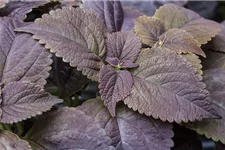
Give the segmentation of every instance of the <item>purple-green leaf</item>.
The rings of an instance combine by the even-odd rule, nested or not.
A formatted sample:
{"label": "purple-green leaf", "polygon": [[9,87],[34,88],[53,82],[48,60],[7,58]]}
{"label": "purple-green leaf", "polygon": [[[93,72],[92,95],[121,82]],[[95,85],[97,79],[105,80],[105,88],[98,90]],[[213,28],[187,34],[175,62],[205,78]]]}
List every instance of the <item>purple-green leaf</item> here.
{"label": "purple-green leaf", "polygon": [[160,47],[167,48],[180,54],[181,53],[193,52],[194,53],[202,56],[205,57],[205,54],[200,47],[200,44],[194,39],[192,35],[184,30],[178,29],[169,29],[168,31],[163,34],[159,37],[159,41],[156,43],[154,47]]}
{"label": "purple-green leaf", "polygon": [[3,150],[32,150],[30,145],[29,144],[29,143],[24,140],[20,139],[17,135],[9,131],[5,130],[0,130],[0,149]]}
{"label": "purple-green leaf", "polygon": [[[81,110],[77,110],[76,108],[61,108],[57,110],[49,113],[48,113],[41,117],[39,121],[35,124],[31,133],[28,137],[28,139],[35,143],[42,146],[44,149],[51,150],[55,149],[59,150],[72,149],[87,149],[85,150],[92,149],[101,150],[105,149],[110,150],[115,150],[111,145],[110,147],[111,142],[111,138],[107,136],[105,130],[98,125],[100,124],[95,123],[93,119],[89,116],[84,114]],[[92,109],[88,110],[91,111]]]}
{"label": "purple-green leaf", "polygon": [[29,81],[35,83],[39,85],[44,86],[46,82],[45,80],[49,75],[48,71],[52,68],[50,66],[52,62],[50,52],[48,51],[41,45],[34,40],[30,34],[15,34],[13,30],[18,27],[22,25],[16,20],[12,18],[6,17],[2,17],[0,20],[1,25],[0,34],[1,43],[0,48],[0,82],[6,84],[10,82],[17,81]]}
{"label": "purple-green leaf", "polygon": [[151,49],[146,49],[141,52],[138,58],[135,63],[139,64],[138,68],[132,70],[131,72],[133,76],[134,82],[131,93],[128,97],[124,99],[124,103],[134,110],[134,111],[138,110],[140,114],[144,113],[148,116],[152,116],[157,119],[160,119],[164,121],[174,122],[174,121],[178,123],[199,120],[206,118],[218,118],[218,114],[212,107],[210,102],[209,93],[205,88],[205,84],[199,80],[201,76],[195,75],[195,71],[192,67],[192,65],[185,60],[182,56],[176,54],[176,53],[164,48],[155,48]]}
{"label": "purple-green leaf", "polygon": [[159,8],[156,12],[154,16],[155,17],[161,20],[164,24],[166,31],[170,29],[177,28],[183,29],[184,30],[191,34],[200,44],[205,44],[209,41],[210,41],[212,37],[216,36],[217,33],[221,30],[221,26],[220,24],[213,21],[202,18],[201,16],[196,13],[192,11],[177,5],[173,4],[165,4],[165,5]]}
{"label": "purple-green leaf", "polygon": [[84,76],[83,76],[81,72],[76,70],[76,68],[73,68],[68,65],[70,64],[65,63],[60,59],[54,56],[53,59],[52,70],[50,71],[50,75],[47,81],[46,90],[50,92],[51,93],[55,93],[55,90],[58,91],[58,96],[64,99],[65,98],[67,98],[71,96],[78,91],[84,87],[84,86],[88,81],[88,79]]}
{"label": "purple-green leaf", "polygon": [[65,7],[52,12],[51,10],[50,14],[43,15],[41,19],[36,20],[35,23],[18,29],[16,30],[34,34],[34,38],[39,40],[39,43],[44,44],[47,49],[48,49],[58,57],[62,58],[64,62],[69,62],[72,67],[76,67],[80,71],[89,78],[96,81],[98,80],[98,75],[99,71],[103,64],[102,59],[105,55],[105,48],[104,33],[106,32],[104,24],[93,14],[82,10],[79,8]]}
{"label": "purple-green leaf", "polygon": [[142,43],[149,46],[153,47],[158,40],[159,40],[159,36],[163,34],[165,31],[163,24],[159,19],[151,17],[143,16],[141,16],[135,20],[135,24],[134,29],[137,34],[141,40]]}
{"label": "purple-green leaf", "polygon": [[93,99],[87,101],[82,105],[76,108],[82,111],[93,119],[95,123],[97,123],[105,130],[107,135],[112,139],[111,145],[121,150],[125,150],[129,149],[134,150],[134,149],[143,150],[169,150],[173,146],[173,142],[171,139],[173,136],[172,125],[166,122],[161,122],[163,121],[153,119],[153,118],[142,115],[129,109],[123,104],[119,105],[117,112],[117,117],[112,117],[109,112],[107,108],[105,107],[100,99]]}
{"label": "purple-green leaf", "polygon": [[225,132],[225,98],[224,100],[225,94],[225,77],[224,79],[225,74],[225,70],[217,69],[207,69],[209,70],[205,70],[203,74],[204,80],[207,86],[208,91],[209,90],[212,101],[212,105],[217,112],[221,115],[222,119],[210,119],[199,122],[191,123],[187,124],[186,126],[191,129],[196,131],[200,134],[204,134],[207,138],[211,138],[215,141],[220,141],[225,144],[225,136],[224,138]]}
{"label": "purple-green leaf", "polygon": [[[23,1],[19,0],[17,1],[8,1],[10,2],[6,4],[4,8],[0,9],[0,15],[1,17],[6,16],[15,18],[19,20],[24,20],[26,16],[26,14],[30,12],[33,9],[31,8],[37,7],[41,5],[43,5],[47,3],[47,2],[43,0],[37,1],[31,2],[33,1]],[[4,1],[6,0],[2,0]]]}
{"label": "purple-green leaf", "polygon": [[[137,66],[134,64],[132,64],[136,59],[139,53],[141,48],[141,44],[139,39],[133,31],[121,31],[123,32],[118,32],[110,34],[107,35],[107,48],[106,61],[110,63],[111,65],[116,66],[120,66],[126,68],[126,67],[131,68]],[[115,61],[118,60],[117,62]]]}
{"label": "purple-green leaf", "polygon": [[83,4],[82,6],[86,9],[95,12],[98,17],[104,22],[106,26],[110,33],[111,32],[116,32],[121,30],[123,23],[124,18],[123,9],[121,5],[120,1],[113,0],[109,1],[99,0],[101,1],[95,1],[83,0]]}
{"label": "purple-green leaf", "polygon": [[62,101],[56,98],[52,97],[41,88],[42,87],[33,83],[25,82],[18,81],[20,82],[12,82],[8,84],[3,88],[2,89],[1,96],[0,113],[1,111],[0,118],[0,122],[5,123],[13,123],[24,120],[31,117],[38,115],[39,115],[43,112],[48,110],[54,105],[58,103],[63,102]]}
{"label": "purple-green leaf", "polygon": [[115,69],[108,65],[102,68],[100,72],[99,85],[100,93],[105,105],[109,110],[112,116],[115,116],[116,103],[122,100],[129,95],[130,92],[133,85],[133,79],[130,73],[126,70],[113,70]]}

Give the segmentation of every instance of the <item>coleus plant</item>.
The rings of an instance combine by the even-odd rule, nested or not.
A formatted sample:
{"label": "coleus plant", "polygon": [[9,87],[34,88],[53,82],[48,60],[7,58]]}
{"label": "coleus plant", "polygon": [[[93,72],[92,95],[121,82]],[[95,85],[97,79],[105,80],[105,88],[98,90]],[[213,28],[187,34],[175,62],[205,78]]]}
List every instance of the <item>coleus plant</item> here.
{"label": "coleus plant", "polygon": [[[172,140],[173,135],[173,123],[185,126],[216,141],[225,142],[224,125],[224,108],[223,91],[224,59],[224,28],[221,24],[203,18],[194,12],[174,4],[167,4],[159,8],[153,16],[140,16],[142,13],[128,9],[124,9],[119,1],[84,1],[80,6],[77,2],[73,7],[67,3],[61,4],[57,2],[12,2],[1,4],[0,15],[0,36],[1,40],[0,49],[0,100],[1,104],[0,115],[1,128],[0,137],[0,149],[7,149],[63,149],[117,149],[121,150],[136,149],[166,150],[175,146]],[[77,103],[80,92],[90,80],[98,82],[99,91],[93,99],[88,100],[81,105]],[[29,15],[26,15],[34,6],[36,10],[52,10],[48,13],[44,13],[41,18],[37,18],[34,22],[25,22]],[[25,120],[49,110],[49,112],[35,118],[29,131],[24,130],[20,131]],[[199,57],[207,57],[202,64]]]}

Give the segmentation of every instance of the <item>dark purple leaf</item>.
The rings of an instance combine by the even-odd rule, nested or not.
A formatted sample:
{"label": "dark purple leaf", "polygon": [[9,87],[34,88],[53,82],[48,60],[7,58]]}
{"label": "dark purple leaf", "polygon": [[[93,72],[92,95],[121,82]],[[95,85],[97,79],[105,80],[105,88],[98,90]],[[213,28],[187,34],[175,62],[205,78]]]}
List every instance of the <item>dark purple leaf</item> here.
{"label": "dark purple leaf", "polygon": [[26,14],[30,12],[32,9],[33,8],[38,6],[43,5],[47,3],[48,2],[43,0],[37,1],[33,1],[35,2],[29,1],[24,1],[18,0],[20,1],[9,1],[4,8],[0,9],[0,15],[1,17],[6,16],[12,17],[17,19],[20,20],[24,20],[26,16]]}
{"label": "dark purple leaf", "polygon": [[134,27],[134,20],[140,16],[144,15],[143,13],[135,9],[134,9],[127,7],[123,7],[124,13],[124,21],[122,26],[122,30],[132,30]]}
{"label": "dark purple leaf", "polygon": [[56,53],[56,56],[62,58],[64,62],[69,62],[72,67],[76,67],[80,71],[89,78],[96,81],[98,80],[98,75],[99,71],[103,64],[101,60],[105,55],[105,44],[104,39],[105,27],[103,23],[93,14],[82,10],[79,8],[65,7],[62,9],[58,9],[55,11],[51,11],[49,15],[43,15],[42,19],[38,19],[35,23],[25,27],[17,29],[17,31],[21,31],[28,32],[34,34],[34,38],[39,40],[39,43],[44,44],[47,49],[50,49],[51,53]]}
{"label": "dark purple leaf", "polygon": [[162,35],[165,31],[163,23],[160,20],[156,18],[144,16],[141,16],[135,20],[135,25],[134,29],[137,34],[141,40],[142,43],[149,46],[153,47],[158,40],[159,40],[159,36]]}
{"label": "dark purple leaf", "polygon": [[45,80],[49,75],[48,71],[52,68],[50,66],[52,62],[50,52],[48,51],[41,45],[34,40],[30,34],[19,34],[15,35],[13,29],[21,25],[18,21],[8,17],[2,17],[0,20],[1,24],[0,35],[0,40],[1,38],[0,45],[0,82],[6,84],[10,82],[17,81],[29,81],[35,83],[39,85],[44,86],[46,82]]}
{"label": "dark purple leaf", "polygon": [[[56,111],[51,112],[44,115],[34,126],[32,132],[29,136],[28,139],[39,145],[42,145],[43,148],[49,150],[58,149],[56,150],[74,149],[72,150],[79,149],[83,149],[87,150],[91,149],[102,150],[104,149],[109,150],[115,150],[111,145],[110,147],[111,142],[111,138],[107,136],[105,130],[98,125],[100,124],[95,123],[93,119],[89,116],[84,114],[81,110],[78,110],[74,108],[61,108]],[[91,111],[92,109],[88,110]]]}
{"label": "dark purple leaf", "polygon": [[53,97],[52,97],[47,93],[39,86],[33,83],[18,81],[20,82],[12,82],[6,85],[2,90],[1,96],[2,95],[0,107],[1,111],[0,118],[0,122],[5,123],[13,123],[24,120],[31,117],[38,115],[39,115],[43,112],[48,110],[54,105],[58,103],[63,102],[62,101]]}
{"label": "dark purple leaf", "polygon": [[225,144],[225,136],[224,138],[225,132],[225,106],[225,98],[224,100],[225,94],[225,77],[224,79],[225,74],[225,70],[217,69],[209,69],[205,71],[204,71],[203,75],[204,79],[204,81],[206,84],[209,91],[211,95],[212,103],[212,105],[217,112],[221,115],[222,119],[212,119],[204,120],[200,122],[191,123],[186,125],[189,128],[196,131],[200,134],[204,134],[207,138],[211,138],[215,141],[220,141]]}
{"label": "dark purple leaf", "polygon": [[1,129],[0,134],[0,149],[3,150],[32,150],[29,144],[29,143],[24,140],[20,139],[17,135],[9,131],[6,130],[2,131]]}
{"label": "dark purple leaf", "polygon": [[[132,68],[133,66],[137,66],[136,65],[132,63],[135,61],[139,53],[141,48],[141,44],[138,38],[134,32],[132,31],[121,31],[123,32],[111,33],[113,34],[108,34],[107,39],[107,48],[106,61],[108,61],[111,65],[115,66]],[[118,61],[118,62],[115,61],[119,60]]]}
{"label": "dark purple leaf", "polygon": [[192,11],[176,5],[172,4],[166,4],[158,9],[155,14],[154,17],[156,17],[160,19],[164,24],[166,30],[172,29],[175,28],[179,28],[184,30],[191,34],[200,44],[205,44],[221,30],[221,26],[220,24],[213,21],[202,18],[201,16],[196,13]]}
{"label": "dark purple leaf", "polygon": [[[88,81],[88,79],[84,76],[83,76],[81,72],[77,71],[76,68],[73,68],[68,65],[70,64],[65,63],[60,59],[54,56],[53,59],[52,69],[50,72],[50,77],[48,78],[48,82],[46,86],[47,90],[47,91],[53,89],[58,89],[58,96],[64,99],[71,96],[78,91],[84,87],[84,86]],[[52,93],[51,91],[50,93]]]}
{"label": "dark purple leaf", "polygon": [[131,92],[129,96],[123,100],[125,104],[126,104],[135,111],[138,110],[140,114],[144,113],[148,116],[152,116],[157,119],[160,119],[164,121],[174,122],[174,121],[178,123],[199,120],[206,118],[218,118],[218,115],[211,105],[208,91],[205,88],[205,84],[199,80],[201,76],[195,75],[195,71],[190,63],[189,63],[179,55],[167,49],[163,48],[154,48],[152,49],[146,49],[142,51],[139,56],[135,63],[139,64],[138,68],[132,70],[131,72],[134,77],[134,84]]}
{"label": "dark purple leaf", "polygon": [[130,92],[133,85],[133,79],[131,75],[128,71],[124,70],[113,70],[115,69],[108,65],[102,68],[100,72],[99,85],[100,93],[105,105],[109,110],[112,116],[115,116],[116,103],[122,100],[129,95]]}
{"label": "dark purple leaf", "polygon": [[96,14],[105,24],[107,28],[110,32],[116,32],[121,30],[124,18],[123,9],[121,5],[120,1],[115,0],[109,1],[95,1],[83,0],[83,4],[82,6],[86,9],[90,10],[96,13]]}
{"label": "dark purple leaf", "polygon": [[105,129],[106,133],[112,140],[111,145],[115,147],[120,150],[137,150],[135,149],[142,150],[169,150],[173,145],[173,141],[170,139],[173,137],[172,126],[171,124],[150,118],[133,111],[129,109],[124,105],[120,105],[117,110],[117,117],[112,117],[109,112],[107,108],[103,105],[102,101],[98,99],[87,100],[81,107],[76,108],[82,111],[93,119],[95,123],[98,123],[101,127]]}
{"label": "dark purple leaf", "polygon": [[154,47],[160,47],[167,48],[178,53],[183,53],[192,52],[194,53],[202,56],[205,57],[205,54],[200,47],[200,44],[194,39],[192,35],[184,30],[176,29],[169,29],[169,30],[160,36],[158,41],[155,45]]}
{"label": "dark purple leaf", "polygon": [[213,40],[209,42],[207,46],[211,49],[217,51],[221,52],[225,52],[225,24],[221,24],[222,26],[222,30],[212,39]]}

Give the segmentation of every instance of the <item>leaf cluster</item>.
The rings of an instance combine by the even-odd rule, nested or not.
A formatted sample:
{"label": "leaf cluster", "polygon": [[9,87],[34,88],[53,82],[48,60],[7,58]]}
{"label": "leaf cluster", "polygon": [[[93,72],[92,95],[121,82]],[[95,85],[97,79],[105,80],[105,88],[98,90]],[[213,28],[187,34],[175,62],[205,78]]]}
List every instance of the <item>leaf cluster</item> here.
{"label": "leaf cluster", "polygon": [[[225,144],[224,121],[225,114],[224,109],[224,78],[225,26],[216,22],[204,18],[192,11],[174,4],[166,4],[158,9],[153,16],[146,16],[137,11],[122,7],[120,1],[85,1],[81,3],[45,2],[0,2],[0,117],[0,148],[29,149],[51,150],[56,149],[93,149],[128,150],[132,149],[149,150],[167,150],[175,146],[172,138],[174,134],[172,129],[174,124],[182,125],[208,137]],[[99,90],[94,93],[96,97],[87,100],[81,105],[80,97],[92,82],[97,84]],[[28,132],[24,130],[24,120],[34,117]],[[35,10],[42,14],[41,18],[35,17],[35,22],[28,20]],[[50,111],[40,116],[44,111]],[[184,144],[184,148],[190,146]]]}

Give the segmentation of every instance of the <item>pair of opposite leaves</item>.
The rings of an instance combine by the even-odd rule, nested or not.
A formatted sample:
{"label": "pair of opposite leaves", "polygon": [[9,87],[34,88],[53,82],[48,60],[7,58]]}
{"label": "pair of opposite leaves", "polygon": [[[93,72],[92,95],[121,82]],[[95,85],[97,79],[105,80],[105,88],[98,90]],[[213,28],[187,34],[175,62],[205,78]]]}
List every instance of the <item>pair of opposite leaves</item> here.
{"label": "pair of opposite leaves", "polygon": [[[107,31],[103,22],[93,14],[79,8],[64,8],[55,11],[51,11],[49,15],[43,15],[41,19],[37,19],[34,24],[17,29],[17,31],[32,33],[36,39],[58,57],[62,57],[63,61],[69,62],[72,67],[76,67],[85,75],[89,78],[96,81],[100,80],[100,92],[105,103],[113,115],[115,115],[115,103],[121,100],[131,108],[154,118],[159,118],[164,121],[167,120],[171,122],[175,121],[179,123],[183,121],[185,122],[204,119],[202,118],[216,118],[217,114],[210,105],[209,94],[205,89],[205,84],[202,83],[199,76],[195,75],[195,71],[191,65],[186,60],[169,49],[165,48],[160,48],[144,49],[139,54],[138,44],[134,45],[134,43],[138,43],[137,37],[133,33],[123,32],[117,32],[108,36],[106,46],[104,36]],[[220,27],[215,23],[204,19],[190,11],[175,5],[170,4],[162,7],[158,10],[158,14],[161,14],[164,19],[165,27],[168,27],[168,20],[166,20],[165,14],[168,14],[168,10],[177,10],[182,19],[183,24],[179,23],[174,25],[175,27],[184,26],[186,31],[180,30],[176,32],[180,37],[187,37],[182,35],[187,35],[188,38],[181,42],[191,40],[190,45],[186,52],[191,51],[197,42],[188,37],[191,37],[199,41],[199,43],[205,43],[219,31]],[[196,26],[192,26],[198,24],[197,29],[200,25],[204,25],[204,28],[212,28],[210,31],[194,32]],[[104,60],[108,61],[111,66],[104,64]],[[123,68],[133,68],[128,71]],[[198,47],[198,54],[202,54]],[[178,21],[171,18],[175,23]],[[177,47],[173,44],[172,49]],[[181,49],[181,44],[177,44]],[[206,22],[211,24],[205,25]],[[184,47],[188,47],[187,43]],[[193,34],[191,36],[187,33]],[[169,36],[173,39],[175,37]],[[138,54],[136,62],[135,60]]]}

